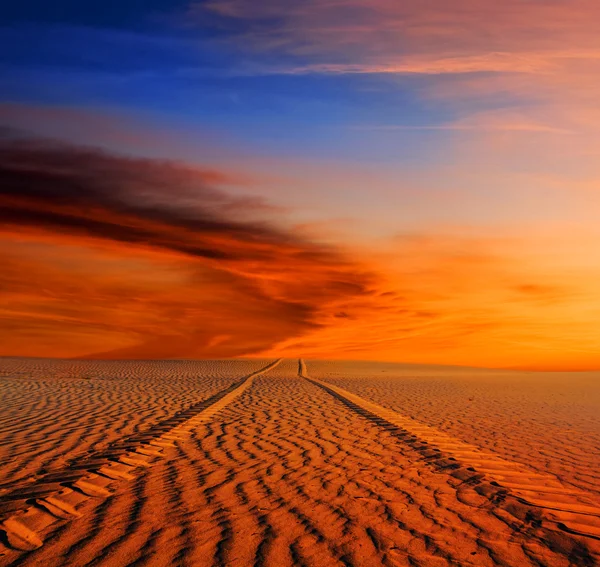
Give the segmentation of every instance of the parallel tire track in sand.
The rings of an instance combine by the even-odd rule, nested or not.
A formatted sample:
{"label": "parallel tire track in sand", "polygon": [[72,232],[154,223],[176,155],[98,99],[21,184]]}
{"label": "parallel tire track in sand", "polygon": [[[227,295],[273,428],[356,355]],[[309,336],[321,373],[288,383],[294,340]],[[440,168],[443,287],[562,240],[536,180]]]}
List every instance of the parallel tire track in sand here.
{"label": "parallel tire track in sand", "polygon": [[49,471],[64,468],[67,463],[107,448],[110,444],[140,432],[226,389],[239,379],[267,365],[271,360],[198,360],[115,361],[0,358],[0,397],[2,404],[0,415],[0,494],[17,482],[41,476]]}
{"label": "parallel tire track in sand", "polygon": [[111,496],[115,481],[134,480],[136,472],[151,466],[156,458],[168,456],[164,450],[174,446],[174,442],[185,438],[193,428],[206,421],[230,403],[250,386],[254,378],[280,365],[279,359],[239,380],[220,392],[154,425],[142,433],[132,435],[110,444],[107,449],[93,453],[72,462],[66,467],[26,481],[17,482],[12,486],[4,486],[0,494],[0,557],[9,555],[11,550],[29,551],[41,547],[43,543],[40,533],[52,531],[57,525],[81,516],[80,510],[92,498],[102,498]]}
{"label": "parallel tire track in sand", "polygon": [[19,554],[8,565],[139,567],[176,565],[200,567],[374,567],[378,566],[585,567],[596,565],[598,553],[595,541],[539,525],[538,516],[514,514],[505,509],[502,498],[480,493],[481,481],[454,477],[455,468],[430,467],[421,448],[398,435],[396,430],[359,413],[324,389],[298,375],[298,361],[285,361],[268,373],[259,376],[213,419],[197,424],[171,449],[174,458],[158,460],[128,483],[120,483],[112,498],[101,500],[92,512],[52,533],[43,547]]}
{"label": "parallel tire track in sand", "polygon": [[593,495],[580,490],[564,486],[557,478],[549,474],[540,474],[520,464],[508,461],[492,453],[484,451],[475,446],[456,439],[439,430],[374,403],[344,389],[309,376],[305,362],[300,359],[298,372],[300,376],[319,386],[344,403],[351,409],[380,426],[393,432],[418,450],[431,465],[454,470],[449,474],[463,481],[470,481],[479,485],[478,491],[494,499],[502,498],[504,508],[520,516],[534,513],[506,500],[511,495],[520,503],[533,507],[537,512],[537,520],[571,533],[600,541],[600,507]]}

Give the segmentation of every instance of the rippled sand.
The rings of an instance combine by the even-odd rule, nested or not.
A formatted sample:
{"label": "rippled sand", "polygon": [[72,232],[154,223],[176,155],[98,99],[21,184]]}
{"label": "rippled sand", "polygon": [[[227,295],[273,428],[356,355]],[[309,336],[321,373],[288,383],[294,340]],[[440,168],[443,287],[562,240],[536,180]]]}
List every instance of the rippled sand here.
{"label": "rippled sand", "polygon": [[10,359],[0,359],[0,398],[3,402],[0,417],[0,483],[4,483],[37,474],[46,469],[53,469],[80,455],[103,448],[112,441],[143,429],[225,388],[241,377],[265,365],[267,361],[262,360],[194,361],[68,361],[44,359]]}
{"label": "rippled sand", "polygon": [[564,481],[600,496],[600,373],[552,373],[514,372],[370,363],[315,361],[309,363],[312,375],[347,389],[365,398],[447,432],[460,439],[490,450],[508,459],[528,465],[541,472],[554,474]]}
{"label": "rippled sand", "polygon": [[[600,537],[594,538],[597,468],[585,474],[585,464],[598,458],[596,413],[584,410],[591,394],[578,398],[578,388],[560,390],[558,398],[527,382],[482,377],[412,375],[403,368],[393,376],[389,367],[287,360],[260,373],[270,361],[81,363],[7,360],[0,362],[2,395],[12,419],[4,411],[0,434],[4,456],[12,459],[0,469],[0,516],[5,520],[0,549],[1,565],[55,565],[342,566],[415,565],[547,566],[596,565],[600,556]],[[396,414],[416,417],[461,439],[507,459],[523,463],[535,462],[540,477],[579,466],[567,481],[590,501],[574,516],[578,527],[582,510],[588,536],[569,532],[541,508],[524,504],[468,465],[457,462],[393,424]],[[545,428],[567,426],[588,436],[571,444]],[[389,408],[383,419],[362,407]]]}

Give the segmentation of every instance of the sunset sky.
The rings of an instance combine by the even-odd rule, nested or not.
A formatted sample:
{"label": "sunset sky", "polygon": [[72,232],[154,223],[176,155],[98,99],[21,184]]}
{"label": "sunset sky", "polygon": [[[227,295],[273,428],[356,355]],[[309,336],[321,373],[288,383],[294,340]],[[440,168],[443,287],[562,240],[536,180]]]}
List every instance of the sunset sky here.
{"label": "sunset sky", "polygon": [[262,355],[381,360],[537,369],[600,369],[600,3],[596,0],[305,0],[124,1],[24,0],[5,5],[0,16],[0,355],[75,357],[180,358]]}

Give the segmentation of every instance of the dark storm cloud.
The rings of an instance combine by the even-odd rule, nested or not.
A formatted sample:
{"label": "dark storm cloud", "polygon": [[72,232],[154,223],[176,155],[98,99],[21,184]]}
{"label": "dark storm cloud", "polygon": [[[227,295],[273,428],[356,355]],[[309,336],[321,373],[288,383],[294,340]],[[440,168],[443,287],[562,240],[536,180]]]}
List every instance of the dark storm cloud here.
{"label": "dark storm cloud", "polygon": [[[335,303],[368,294],[373,277],[332,247],[301,238],[273,223],[244,220],[240,213],[247,209],[254,219],[259,212],[272,217],[277,210],[251,197],[233,198],[218,187],[231,184],[234,178],[226,172],[196,169],[168,162],[128,158],[57,143],[4,136],[0,149],[0,224],[5,235],[23,235],[51,245],[109,243],[114,254],[129,255],[150,251],[179,262],[178,283],[164,284],[159,293],[147,291],[148,283],[128,282],[126,274],[106,281],[100,276],[86,282],[87,288],[66,269],[59,272],[43,258],[28,260],[8,255],[4,261],[15,264],[10,281],[0,282],[11,293],[28,298],[22,312],[29,313],[24,321],[8,319],[5,323],[29,328],[41,314],[41,298],[32,291],[32,277],[50,291],[51,307],[44,301],[43,326],[50,333],[66,330],[65,312],[80,325],[101,334],[109,324],[113,305],[122,305],[120,313],[127,313],[133,300],[145,306],[145,313],[161,313],[156,329],[140,321],[139,310],[132,312],[128,330],[139,336],[139,345],[110,351],[124,357],[153,357],[237,355],[259,351],[322,325],[322,317]],[[164,321],[173,322],[165,328],[178,328],[177,332],[165,333]],[[115,280],[127,283],[116,287]],[[72,297],[79,298],[75,307]]]}

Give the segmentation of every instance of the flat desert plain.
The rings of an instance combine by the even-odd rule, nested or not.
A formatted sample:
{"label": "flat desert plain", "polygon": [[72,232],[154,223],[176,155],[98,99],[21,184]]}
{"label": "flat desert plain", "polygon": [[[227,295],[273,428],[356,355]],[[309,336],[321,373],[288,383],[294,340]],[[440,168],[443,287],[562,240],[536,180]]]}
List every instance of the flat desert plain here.
{"label": "flat desert plain", "polygon": [[600,564],[600,374],[531,373],[373,363],[296,360],[158,361],[73,361],[4,358],[0,362],[0,565],[84,566],[340,566],[591,566]]}

